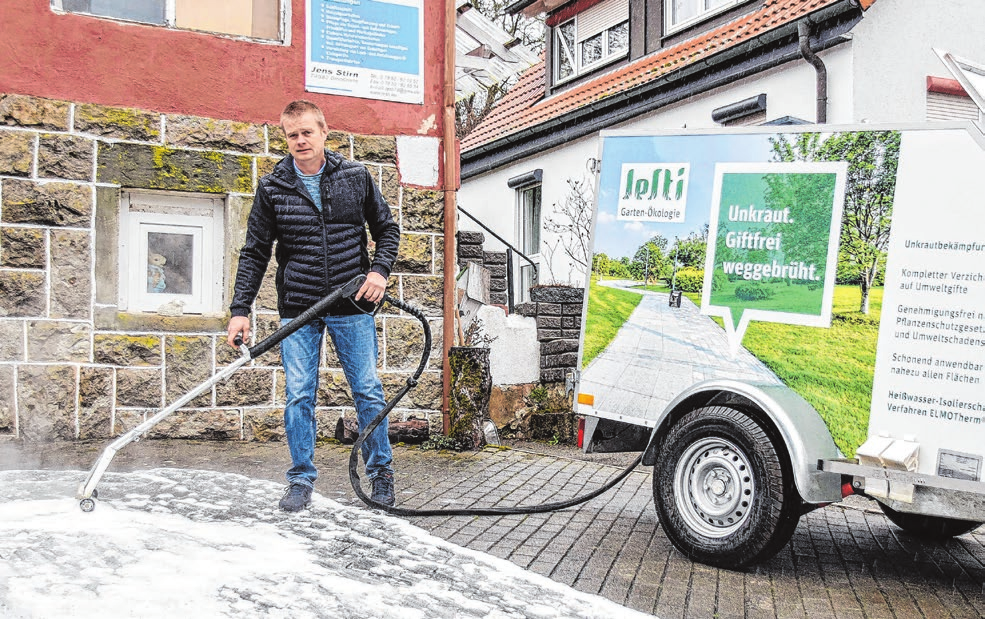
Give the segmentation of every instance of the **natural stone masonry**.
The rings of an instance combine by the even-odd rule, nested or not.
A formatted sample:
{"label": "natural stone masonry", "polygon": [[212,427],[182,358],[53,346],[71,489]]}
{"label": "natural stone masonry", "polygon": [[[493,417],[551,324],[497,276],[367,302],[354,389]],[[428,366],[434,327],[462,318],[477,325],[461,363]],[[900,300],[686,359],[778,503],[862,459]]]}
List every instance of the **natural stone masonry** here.
{"label": "natural stone masonry", "polygon": [[213,150],[227,150],[251,153],[263,153],[265,145],[263,127],[249,123],[217,120],[190,116],[169,115],[165,119],[165,139],[170,146],[180,146]]}
{"label": "natural stone masonry", "polygon": [[161,115],[145,111],[131,108],[116,108],[87,104],[76,105],[74,120],[74,128],[77,132],[124,140],[130,140],[148,142],[160,142]]}
{"label": "natural stone masonry", "polygon": [[245,368],[232,375],[228,380],[216,385],[216,406],[256,406],[273,404],[273,370],[256,368]]}
{"label": "natural stone masonry", "polygon": [[574,371],[577,366],[584,296],[584,289],[564,286],[538,286],[531,289],[531,302],[517,306],[517,313],[536,318],[538,330],[538,339],[541,343],[541,383],[557,383],[564,382],[568,374]]}
{"label": "natural stone masonry", "polygon": [[76,415],[76,378],[77,368],[70,365],[20,365],[17,371],[17,386],[18,420],[19,435],[28,441],[57,439],[70,440],[76,437],[75,421]]}
{"label": "natural stone masonry", "polygon": [[473,231],[458,231],[457,236],[457,256],[460,266],[472,262],[484,267],[490,275],[489,290],[489,304],[507,306],[509,302],[507,271],[507,255],[505,251],[499,252],[485,251],[483,247],[485,237],[484,233]]}
{"label": "natural stone masonry", "polygon": [[16,386],[14,378],[14,367],[11,365],[0,365],[0,435],[12,435],[15,431],[15,422],[16,414],[14,396],[16,392]]}
{"label": "natural stone masonry", "polygon": [[0,94],[0,124],[24,128],[64,131],[68,131],[69,121],[70,104],[66,102],[43,99],[15,94]]}
{"label": "natural stone masonry", "polygon": [[27,348],[28,362],[48,362],[71,361],[83,363],[89,361],[90,351],[89,341],[91,328],[88,324],[80,322],[68,322],[37,320],[27,322]]}
{"label": "natural stone masonry", "polygon": [[50,285],[51,289],[50,312],[51,317],[86,319],[90,317],[91,307],[91,282],[90,274],[91,252],[90,233],[86,231],[52,230],[51,235],[51,272]]}
{"label": "natural stone masonry", "polygon": [[23,320],[0,320],[0,362],[15,361],[25,361],[25,340],[24,333],[25,325]]}
{"label": "natural stone masonry", "polygon": [[210,153],[138,144],[112,144],[100,143],[98,158],[97,181],[130,187],[215,193],[230,192],[249,193],[252,189],[252,158],[215,152]]}
{"label": "natural stone masonry", "polygon": [[32,224],[57,227],[89,227],[92,209],[92,190],[87,186],[60,182],[42,183],[9,179],[4,179],[2,183],[2,194],[3,221],[9,223]]}
{"label": "natural stone masonry", "polygon": [[125,407],[158,408],[162,406],[162,372],[158,369],[146,369],[122,368],[116,371],[116,406]]}
{"label": "natural stone masonry", "polygon": [[162,421],[147,434],[148,438],[201,438],[213,440],[237,440],[241,438],[241,416],[237,410],[230,410],[219,409],[200,411],[180,411]]}
{"label": "natural stone masonry", "polygon": [[43,274],[32,272],[8,271],[0,271],[0,317],[9,316],[25,317],[42,315],[44,311],[46,300],[44,285],[45,279]]}
{"label": "natural stone masonry", "polygon": [[104,439],[112,437],[112,414],[113,370],[110,368],[82,366],[80,370],[79,381],[79,438],[83,440],[90,439]]}
{"label": "natural stone masonry", "polygon": [[394,269],[401,272],[414,273],[432,273],[432,236],[417,234],[402,234],[401,238],[399,252]]}
{"label": "natural stone masonry", "polygon": [[0,174],[26,177],[32,175],[34,141],[34,137],[28,133],[5,131],[0,131]]}
{"label": "natural stone masonry", "polygon": [[[54,439],[107,439],[132,428],[240,356],[224,342],[225,315],[163,316],[153,312],[125,312],[118,307],[121,257],[120,202],[124,191],[151,190],[208,193],[225,198],[223,297],[228,300],[258,177],[270,172],[288,149],[280,128],[227,119],[214,119],[0,93],[0,433],[38,442]],[[431,364],[418,389],[397,408],[395,419],[411,411],[440,426],[442,273],[441,266],[443,192],[418,189],[403,191],[397,169],[394,136],[357,136],[331,130],[326,147],[366,163],[402,228],[402,248],[388,287],[389,294],[425,308],[434,336]],[[193,401],[188,408],[155,430],[154,436],[258,441],[283,440],[283,374],[276,348]],[[423,334],[414,320],[388,307],[376,320],[380,339],[380,366],[391,395],[416,365]],[[331,436],[338,416],[353,416],[352,400],[328,337],[322,351],[324,375],[317,413],[323,439]],[[256,301],[256,342],[279,328],[273,262]],[[394,350],[387,350],[386,321],[392,321]]]}
{"label": "natural stone masonry", "polygon": [[245,413],[243,427],[245,439],[255,441],[281,441],[285,440],[283,408],[272,408],[270,409],[253,409]]}
{"label": "natural stone masonry", "polygon": [[93,180],[93,166],[94,140],[86,138],[54,134],[41,134],[38,155],[38,176],[42,178],[54,178],[85,181]]}
{"label": "natural stone masonry", "polygon": [[130,366],[158,366],[162,363],[161,348],[161,339],[157,336],[150,336],[97,333],[94,337],[94,361],[98,363],[125,367]]}
{"label": "natural stone masonry", "polygon": [[41,269],[45,267],[45,236],[42,228],[0,228],[0,266],[5,267],[35,269]]}
{"label": "natural stone masonry", "polygon": [[[212,338],[187,336],[166,336],[165,341],[165,362],[166,400],[170,403],[209,379],[212,363]],[[207,392],[192,401],[189,406],[198,407],[209,407],[212,403],[211,393]]]}
{"label": "natural stone masonry", "polygon": [[403,229],[421,232],[432,232],[441,233],[443,229],[443,195],[439,192],[435,191],[412,189],[404,189],[401,208]]}
{"label": "natural stone masonry", "polygon": [[396,141],[393,137],[371,136],[356,136],[352,143],[353,153],[353,158],[359,161],[396,164]]}

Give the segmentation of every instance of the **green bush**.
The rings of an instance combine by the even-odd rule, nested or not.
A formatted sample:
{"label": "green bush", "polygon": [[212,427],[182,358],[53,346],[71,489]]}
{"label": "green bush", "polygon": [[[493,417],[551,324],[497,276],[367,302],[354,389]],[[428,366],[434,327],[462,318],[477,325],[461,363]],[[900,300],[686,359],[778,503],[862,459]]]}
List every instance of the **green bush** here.
{"label": "green bush", "polygon": [[722,290],[729,284],[729,280],[728,276],[724,273],[720,271],[716,271],[713,273],[712,284],[712,291],[717,292]]}
{"label": "green bush", "polygon": [[747,301],[752,301],[765,300],[774,296],[774,290],[759,283],[750,283],[736,286],[734,294],[739,299]]}
{"label": "green bush", "polygon": [[676,288],[684,292],[699,293],[702,289],[704,278],[704,274],[703,269],[688,268],[678,269],[676,276]]}

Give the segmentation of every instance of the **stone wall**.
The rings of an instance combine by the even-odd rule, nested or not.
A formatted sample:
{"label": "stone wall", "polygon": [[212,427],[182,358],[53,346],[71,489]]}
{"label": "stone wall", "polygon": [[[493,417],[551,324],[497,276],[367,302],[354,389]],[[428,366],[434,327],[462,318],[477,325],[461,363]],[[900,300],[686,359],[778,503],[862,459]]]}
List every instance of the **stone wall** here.
{"label": "stone wall", "polygon": [[490,274],[490,304],[508,306],[507,255],[506,251],[498,252],[485,251],[483,247],[485,237],[483,233],[475,231],[460,231],[455,234],[457,238],[456,251],[459,265],[464,268],[468,263],[473,262],[486,268]]}
{"label": "stone wall", "polygon": [[[237,354],[224,343],[227,315],[164,315],[123,311],[118,304],[121,192],[132,189],[209,194],[224,198],[225,262],[222,277],[226,307],[256,183],[288,150],[278,127],[0,93],[0,437],[37,441],[63,439],[105,439],[125,432],[235,359]],[[368,166],[402,229],[400,254],[389,282],[389,294],[424,308],[434,337],[430,368],[393,414],[399,419],[415,413],[441,428],[442,192],[401,186],[396,160],[396,138],[330,133],[328,147]],[[283,437],[284,374],[275,348],[156,427],[149,436],[264,441]],[[423,332],[417,320],[389,307],[377,319],[381,374],[388,397],[397,392],[418,362]],[[318,405],[320,434],[331,437],[338,417],[355,414],[345,380],[330,344],[324,350]],[[255,306],[254,329],[260,339],[278,328],[272,264]]]}
{"label": "stone wall", "polygon": [[516,309],[517,313],[534,317],[537,322],[537,336],[541,346],[541,383],[560,383],[565,381],[566,375],[577,367],[579,342],[584,300],[584,289],[564,286],[536,286],[531,289],[531,302],[518,305]]}

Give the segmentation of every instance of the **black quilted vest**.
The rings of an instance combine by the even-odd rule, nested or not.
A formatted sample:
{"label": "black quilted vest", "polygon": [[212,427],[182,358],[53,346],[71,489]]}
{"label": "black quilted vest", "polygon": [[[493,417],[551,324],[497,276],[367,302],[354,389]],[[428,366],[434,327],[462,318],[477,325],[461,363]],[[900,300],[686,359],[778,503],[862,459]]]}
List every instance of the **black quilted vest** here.
{"label": "black quilted vest", "polygon": [[[375,271],[388,278],[397,255],[400,234],[399,228],[368,170],[361,164],[344,160],[335,153],[326,150],[326,163],[320,183],[322,210],[318,210],[295,171],[292,157],[288,156],[279,162],[272,173],[260,179],[248,223],[245,243],[240,253],[238,269],[230,311],[233,316],[248,316],[264,275],[276,240],[278,311],[282,318],[293,318],[356,275]],[[358,311],[347,301],[335,307],[334,314],[350,314]],[[376,245],[372,261],[368,252],[367,225]]]}

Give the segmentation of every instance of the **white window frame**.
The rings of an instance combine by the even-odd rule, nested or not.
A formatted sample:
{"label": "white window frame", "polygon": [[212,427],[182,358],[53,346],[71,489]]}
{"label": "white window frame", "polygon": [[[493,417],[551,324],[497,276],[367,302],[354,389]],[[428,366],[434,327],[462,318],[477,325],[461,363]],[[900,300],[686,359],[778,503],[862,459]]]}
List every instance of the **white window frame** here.
{"label": "white window frame", "polygon": [[[541,258],[543,211],[543,194],[542,183],[533,183],[516,188],[517,214],[517,227],[516,231],[517,245],[522,253],[537,265],[538,273],[541,269]],[[528,223],[525,196],[536,189],[538,197],[537,212],[538,219],[536,228],[537,234],[536,251],[528,254],[528,232],[533,229]],[[528,302],[530,297],[529,288],[539,282],[533,280],[533,269],[529,263],[518,257],[519,274],[518,281],[520,302]]]}
{"label": "white window frame", "polygon": [[[625,48],[615,51],[609,50],[609,34],[613,29],[625,25],[628,32],[629,14],[628,0],[609,0],[594,6],[580,14],[576,15],[553,28],[553,84],[562,84],[627,56],[629,52],[628,40]],[[602,36],[602,54],[600,58],[589,63],[583,63],[585,43],[596,36]],[[562,29],[569,26],[573,29],[573,46],[569,49],[562,34]],[[564,77],[560,76],[561,61],[564,57],[571,63],[572,73]]]}
{"label": "white window frame", "polygon": [[665,34],[670,34],[687,28],[697,23],[699,23],[713,16],[726,11],[749,0],[728,0],[721,5],[710,8],[701,8],[707,5],[708,0],[688,0],[699,5],[698,13],[694,16],[678,23],[673,23],[672,19],[673,11],[673,4],[674,0],[664,0],[664,21],[665,25],[664,30]]}
{"label": "white window frame", "polygon": [[[223,313],[224,233],[223,217],[225,210],[225,200],[212,194],[183,194],[168,192],[125,191],[121,197],[119,235],[119,272],[118,305],[120,311],[158,313],[162,305],[177,302],[182,304],[181,313],[190,314],[217,315]],[[190,276],[191,293],[148,292],[148,279],[149,235],[154,233],[191,236],[193,260],[185,275]]]}
{"label": "white window frame", "polygon": [[[553,50],[554,60],[553,67],[555,83],[562,83],[575,78],[579,75],[578,55],[577,26],[576,18],[573,18],[560,24],[554,28]],[[574,30],[574,49],[569,49],[562,35],[562,28],[569,24],[571,24]],[[560,77],[560,63],[562,53],[570,62],[572,69],[572,73],[564,77]]]}
{"label": "white window frame", "polygon": [[207,31],[181,27],[177,25],[176,14],[176,0],[163,0],[165,4],[165,23],[161,24],[145,22],[139,22],[120,17],[114,17],[64,9],[63,0],[50,0],[50,7],[54,12],[81,15],[100,19],[130,23],[138,23],[143,25],[160,27],[188,32],[195,32],[208,35],[225,37],[264,43],[271,43],[286,46],[290,45],[291,0],[279,0],[279,11],[278,38],[272,39],[248,36],[230,33]]}
{"label": "white window frame", "polygon": [[[625,24],[628,30],[629,19],[627,19],[590,36],[578,42],[576,45],[581,70],[586,71],[591,70],[609,63],[627,54],[629,50],[628,43],[626,48],[614,52],[609,49],[609,32],[614,29]],[[580,64],[583,57],[582,49],[586,41],[595,36],[602,36],[603,49],[601,58],[589,64]]]}

